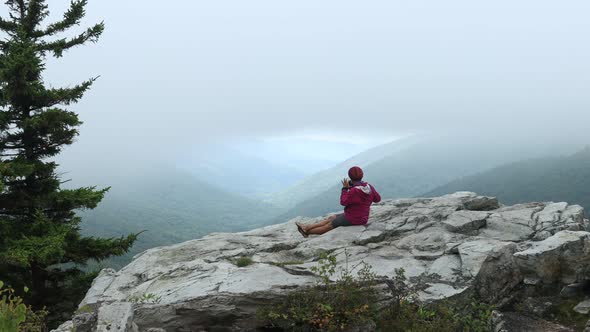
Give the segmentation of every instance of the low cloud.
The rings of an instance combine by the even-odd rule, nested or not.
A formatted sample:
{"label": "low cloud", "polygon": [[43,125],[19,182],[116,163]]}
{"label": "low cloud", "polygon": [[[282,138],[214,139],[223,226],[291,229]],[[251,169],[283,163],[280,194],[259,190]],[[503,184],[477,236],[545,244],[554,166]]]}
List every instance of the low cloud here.
{"label": "low cloud", "polygon": [[[499,136],[520,132],[529,135],[582,135],[589,121],[590,46],[584,42],[590,32],[590,21],[586,18],[590,3],[582,0],[559,3],[552,1],[498,1],[491,3],[476,3],[466,0],[440,2],[379,0],[361,4],[351,1],[244,2],[240,1],[204,2],[174,0],[165,3],[130,0],[122,4],[106,1],[90,1],[86,23],[104,20],[108,29],[98,44],[74,50],[58,61],[49,60],[47,81],[56,86],[69,86],[91,76],[102,76],[82,103],[73,107],[85,122],[79,144],[88,149],[99,146],[106,150],[129,149],[164,152],[201,143],[293,135],[300,132],[323,132],[372,137],[396,136],[419,132],[468,130],[497,132]],[[67,0],[51,2],[53,8],[65,8]]]}

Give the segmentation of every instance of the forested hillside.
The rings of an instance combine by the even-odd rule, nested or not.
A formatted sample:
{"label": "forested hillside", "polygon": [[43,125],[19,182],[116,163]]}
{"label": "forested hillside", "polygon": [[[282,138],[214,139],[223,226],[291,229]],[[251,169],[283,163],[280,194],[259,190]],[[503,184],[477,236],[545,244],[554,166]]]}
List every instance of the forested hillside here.
{"label": "forested hillside", "polygon": [[[417,196],[434,189],[458,178],[491,169],[508,162],[546,155],[556,151],[567,151],[572,148],[556,142],[545,144],[536,144],[523,141],[518,144],[498,144],[497,138],[481,136],[477,138],[457,135],[444,137],[431,137],[419,143],[372,163],[365,167],[365,180],[373,184],[384,198],[396,198]],[[316,196],[298,204],[280,217],[284,219],[300,215],[307,216],[315,216],[325,213],[341,210],[339,204],[340,186],[338,177],[334,176],[332,180],[334,185]],[[474,190],[483,193],[489,193],[483,190]]]}
{"label": "forested hillside", "polygon": [[345,176],[348,169],[353,166],[363,166],[368,165],[408,149],[422,140],[422,137],[411,136],[377,146],[360,153],[352,156],[346,160],[328,169],[318,172],[287,188],[270,196],[266,201],[274,205],[289,209],[294,207],[324,192],[334,184],[340,180]]}
{"label": "forested hillside", "polygon": [[424,196],[436,196],[441,194],[463,190],[474,191],[482,194],[496,196],[502,203],[509,204],[531,201],[565,201],[575,204],[580,204],[588,211],[590,207],[590,148],[587,148],[573,155],[561,157],[531,159],[507,164],[476,175],[466,177],[456,180],[425,193]]}
{"label": "forested hillside", "polygon": [[116,237],[127,232],[137,232],[145,230],[140,236],[130,253],[107,262],[103,262],[104,266],[119,268],[128,262],[133,255],[152,247],[171,244],[198,238],[213,232],[235,232],[266,225],[272,217],[277,215],[278,211],[270,205],[225,192],[197,179],[188,173],[172,169],[161,169],[158,173],[154,169],[148,173],[139,173],[135,176],[129,175],[119,180],[106,195],[102,203],[94,210],[80,213],[83,219],[82,227],[84,233],[96,236]]}

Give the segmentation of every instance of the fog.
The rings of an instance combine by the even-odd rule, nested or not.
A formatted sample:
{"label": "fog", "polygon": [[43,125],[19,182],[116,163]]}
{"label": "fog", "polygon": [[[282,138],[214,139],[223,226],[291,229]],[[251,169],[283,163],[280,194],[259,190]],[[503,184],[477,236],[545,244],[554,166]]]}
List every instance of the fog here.
{"label": "fog", "polygon": [[[301,150],[309,152],[308,159],[338,151],[327,163],[337,162],[365,149],[405,135],[445,131],[489,132],[501,137],[524,136],[545,138],[571,136],[573,140],[584,139],[589,117],[590,94],[586,93],[590,78],[589,3],[582,0],[562,2],[537,0],[480,2],[468,1],[275,1],[200,1],[90,0],[82,27],[104,20],[107,28],[99,43],[71,50],[61,59],[48,59],[46,81],[55,86],[70,86],[90,77],[101,76],[82,102],[71,107],[85,121],[77,144],[65,151],[64,158],[76,159],[87,153],[123,158],[146,155],[153,159],[180,159],[212,142],[250,147],[255,152],[262,142],[302,143],[301,137],[312,137]],[[51,0],[52,20],[59,17],[69,2],[64,0]]]}
{"label": "fog", "polygon": [[[590,2],[585,0],[557,1],[542,0],[492,1],[449,0],[445,1],[225,0],[206,1],[188,0],[89,0],[86,19],[70,35],[103,20],[107,28],[99,42],[70,50],[57,60],[48,56],[44,81],[52,87],[70,87],[92,77],[100,77],[79,104],[67,106],[84,120],[78,140],[58,155],[59,171],[65,187],[91,186],[112,187],[97,209],[82,213],[84,234],[109,237],[147,230],[130,253],[112,266],[123,266],[131,256],[148,248],[198,238],[212,232],[246,230],[303,216],[315,217],[339,210],[340,183],[351,165],[363,166],[365,178],[387,198],[419,197],[467,189],[511,203],[550,200],[571,202],[589,208],[590,150],[580,150],[590,143],[590,93],[590,19]],[[69,0],[51,0],[48,22],[58,20],[69,5]],[[0,16],[7,17],[6,6],[0,6]]]}

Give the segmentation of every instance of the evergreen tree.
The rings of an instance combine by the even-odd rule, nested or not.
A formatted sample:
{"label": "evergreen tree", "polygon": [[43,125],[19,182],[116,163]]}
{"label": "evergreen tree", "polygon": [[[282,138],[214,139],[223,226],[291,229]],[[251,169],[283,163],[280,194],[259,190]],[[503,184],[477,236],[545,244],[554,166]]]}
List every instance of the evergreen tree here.
{"label": "evergreen tree", "polygon": [[100,260],[127,252],[137,238],[136,233],[125,237],[107,239],[81,236],[79,225],[81,221],[75,214],[76,209],[94,209],[108,190],[88,187],[71,190],[61,188],[62,181],[56,172],[57,164],[49,159],[58,154],[64,146],[72,144],[81,123],[76,113],[63,108],[79,101],[96,79],[92,79],[70,88],[47,88],[42,77],[47,56],[61,57],[68,49],[97,41],[105,28],[102,22],[71,38],[62,38],[61,34],[78,25],[85,14],[86,0],[73,0],[61,21],[50,24],[43,24],[49,13],[45,0],[7,0],[8,17],[0,18],[0,30],[4,35],[0,46],[0,181],[3,185],[0,189],[0,279],[24,284],[33,290],[30,300],[35,307],[47,305],[49,309],[56,308],[57,303],[65,303],[67,295],[78,296],[86,289],[78,287],[85,276],[80,269],[89,260]]}

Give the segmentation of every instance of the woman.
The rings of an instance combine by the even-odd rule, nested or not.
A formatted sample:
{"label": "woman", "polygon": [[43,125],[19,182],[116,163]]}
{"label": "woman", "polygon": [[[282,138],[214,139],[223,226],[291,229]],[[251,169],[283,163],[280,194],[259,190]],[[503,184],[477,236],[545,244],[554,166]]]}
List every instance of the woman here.
{"label": "woman", "polygon": [[342,180],[342,189],[340,199],[340,203],[344,208],[344,213],[331,216],[320,222],[310,225],[306,225],[296,222],[298,230],[305,238],[310,234],[323,234],[335,228],[342,226],[364,225],[368,222],[371,204],[380,202],[381,198],[379,194],[372,185],[362,181],[363,175],[362,168],[355,166],[349,169],[348,173],[350,181],[346,178]]}

